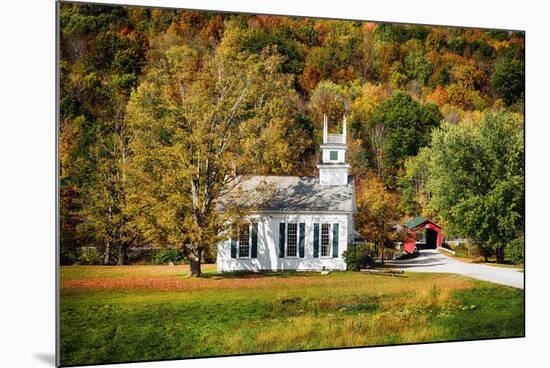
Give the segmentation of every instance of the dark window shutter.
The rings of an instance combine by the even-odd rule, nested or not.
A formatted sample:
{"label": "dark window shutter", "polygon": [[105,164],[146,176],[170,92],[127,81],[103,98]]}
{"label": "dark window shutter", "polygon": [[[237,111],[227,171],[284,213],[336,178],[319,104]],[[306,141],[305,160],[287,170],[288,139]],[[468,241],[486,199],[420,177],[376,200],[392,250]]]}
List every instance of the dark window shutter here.
{"label": "dark window shutter", "polygon": [[299,256],[300,258],[304,258],[305,256],[305,223],[300,223],[299,226]]}
{"label": "dark window shutter", "polygon": [[319,223],[314,223],[314,231],[313,250],[313,256],[314,258],[318,258],[319,256]]}
{"label": "dark window shutter", "polygon": [[252,222],[251,241],[251,258],[257,258],[257,253],[258,233],[258,224],[254,222],[253,224]]}
{"label": "dark window shutter", "polygon": [[339,224],[335,223],[337,224],[333,224],[333,258],[337,258],[338,256],[338,252],[339,232]]}
{"label": "dark window shutter", "polygon": [[284,258],[285,250],[285,224],[284,222],[279,224],[279,256],[280,258]]}
{"label": "dark window shutter", "polygon": [[237,240],[236,238],[232,238],[231,241],[231,258],[236,258],[237,254]]}

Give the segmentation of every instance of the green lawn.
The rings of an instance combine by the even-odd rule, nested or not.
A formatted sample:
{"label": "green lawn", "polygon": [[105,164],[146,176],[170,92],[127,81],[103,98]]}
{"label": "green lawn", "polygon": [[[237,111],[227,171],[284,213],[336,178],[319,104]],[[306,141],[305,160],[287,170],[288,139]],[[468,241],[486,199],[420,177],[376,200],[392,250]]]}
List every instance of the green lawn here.
{"label": "green lawn", "polygon": [[500,286],[455,275],[410,273],[401,278],[348,272],[337,272],[324,276],[317,273],[282,273],[251,275],[215,275],[213,266],[206,266],[206,278],[187,279],[185,266],[73,266],[62,267],[61,316],[61,365],[91,364],[235,354],[374,345],[519,336],[524,336],[523,290]]}

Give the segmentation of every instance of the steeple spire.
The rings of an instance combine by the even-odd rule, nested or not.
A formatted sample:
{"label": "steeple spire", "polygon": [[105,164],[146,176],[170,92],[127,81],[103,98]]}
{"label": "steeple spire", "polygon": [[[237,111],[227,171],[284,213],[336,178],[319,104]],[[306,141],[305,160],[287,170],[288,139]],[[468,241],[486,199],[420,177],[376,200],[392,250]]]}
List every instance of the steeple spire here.
{"label": "steeple spire", "polygon": [[347,119],[345,113],[343,116],[343,139],[345,145],[347,141],[347,129],[346,127],[347,123]]}
{"label": "steeple spire", "polygon": [[324,144],[328,143],[327,138],[328,140],[328,122],[327,115],[325,114],[323,114],[323,144]]}

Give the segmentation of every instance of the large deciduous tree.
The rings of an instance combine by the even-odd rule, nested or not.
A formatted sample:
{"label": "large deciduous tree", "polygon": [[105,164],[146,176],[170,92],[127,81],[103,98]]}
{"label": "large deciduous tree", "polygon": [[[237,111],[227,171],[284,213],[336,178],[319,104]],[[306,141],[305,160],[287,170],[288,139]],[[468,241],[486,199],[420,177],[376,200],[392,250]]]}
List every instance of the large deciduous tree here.
{"label": "large deciduous tree", "polygon": [[[127,117],[136,134],[133,144],[132,180],[135,186],[133,201],[142,214],[140,222],[145,234],[167,244],[180,246],[190,259],[190,276],[201,276],[201,262],[203,254],[223,237],[229,223],[229,214],[216,211],[216,203],[235,183],[235,173],[250,173],[255,171],[285,173],[293,170],[293,163],[298,161],[299,148],[301,144],[299,130],[290,128],[296,103],[296,96],[292,89],[292,78],[280,72],[282,58],[268,49],[253,55],[236,51],[235,39],[227,35],[215,51],[200,50],[187,45],[170,46],[152,65],[129,103]],[[257,165],[270,167],[265,170]]]}
{"label": "large deciduous tree", "polygon": [[398,234],[394,227],[400,217],[398,206],[398,198],[396,194],[391,192],[386,189],[381,179],[375,176],[370,176],[358,181],[357,200],[356,227],[359,232],[365,237],[368,242],[374,244],[381,258],[382,264],[384,261],[384,251],[387,244],[398,239]]}
{"label": "large deciduous tree", "polygon": [[487,249],[493,251],[499,263],[504,262],[504,251],[508,243],[521,236],[524,226],[524,159],[523,122],[519,115],[508,113],[489,113],[478,123],[463,122],[457,125],[446,124],[440,129],[434,132],[429,150],[423,151],[425,157],[429,162],[427,166],[429,173],[427,187],[431,195],[429,206],[432,212],[443,220],[449,232],[453,234],[470,238]]}

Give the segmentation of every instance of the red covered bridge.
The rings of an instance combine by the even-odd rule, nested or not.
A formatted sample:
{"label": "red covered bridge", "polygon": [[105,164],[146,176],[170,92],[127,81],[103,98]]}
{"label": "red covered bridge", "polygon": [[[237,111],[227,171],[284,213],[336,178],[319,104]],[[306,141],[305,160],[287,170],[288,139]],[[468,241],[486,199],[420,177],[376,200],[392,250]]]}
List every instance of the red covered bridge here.
{"label": "red covered bridge", "polygon": [[441,227],[427,219],[421,216],[417,216],[407,222],[403,225],[407,233],[407,236],[404,242],[404,250],[409,253],[412,253],[417,247],[417,236],[418,232],[425,231],[425,238],[426,240],[424,248],[429,249],[435,249],[442,246],[442,239],[443,239]]}

